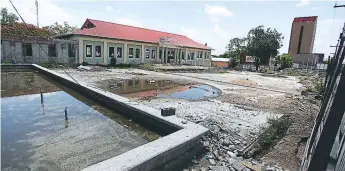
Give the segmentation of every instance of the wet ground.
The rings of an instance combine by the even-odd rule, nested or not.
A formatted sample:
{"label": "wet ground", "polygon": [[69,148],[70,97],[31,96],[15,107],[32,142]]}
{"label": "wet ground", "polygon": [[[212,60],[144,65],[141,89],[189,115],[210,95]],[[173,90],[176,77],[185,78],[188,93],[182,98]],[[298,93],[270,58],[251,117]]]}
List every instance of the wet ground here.
{"label": "wet ground", "polygon": [[2,86],[1,95],[7,95],[1,97],[1,109],[2,113],[1,124],[1,170],[79,170],[88,166],[110,158],[149,142],[161,136],[124,117],[80,95],[75,93],[67,88],[56,86],[34,73],[29,72],[27,73],[2,73],[1,82]]}
{"label": "wet ground", "polygon": [[127,80],[110,80],[104,81],[99,83],[102,88],[116,94],[136,99],[142,99],[154,97],[163,98],[170,98],[192,100],[201,100],[210,98],[217,97],[221,94],[220,90],[214,87],[204,84],[184,84],[169,80],[132,79]]}

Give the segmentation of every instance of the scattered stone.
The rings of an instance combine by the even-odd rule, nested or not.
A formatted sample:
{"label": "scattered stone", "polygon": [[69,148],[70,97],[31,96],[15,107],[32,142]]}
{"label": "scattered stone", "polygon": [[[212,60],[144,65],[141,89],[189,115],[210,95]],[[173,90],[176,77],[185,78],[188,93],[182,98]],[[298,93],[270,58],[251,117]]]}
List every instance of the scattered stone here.
{"label": "scattered stone", "polygon": [[268,167],[267,166],[266,171],[275,171],[275,168],[273,167]]}
{"label": "scattered stone", "polygon": [[240,171],[246,167],[240,163],[242,162],[236,161],[232,164],[232,166],[236,171]]}
{"label": "scattered stone", "polygon": [[191,169],[191,171],[197,171],[195,169]]}
{"label": "scattered stone", "polygon": [[219,155],[218,150],[214,150],[216,151],[213,151],[213,153],[217,160],[219,157]]}
{"label": "scattered stone", "polygon": [[202,168],[201,166],[200,171],[207,171],[207,169],[203,167]]}
{"label": "scattered stone", "polygon": [[204,141],[203,144],[206,148],[207,147],[210,145],[210,142],[208,141]]}
{"label": "scattered stone", "polygon": [[191,162],[194,164],[198,164],[198,161],[195,159],[194,158]]}
{"label": "scattered stone", "polygon": [[223,145],[227,146],[230,145],[230,139],[229,138],[225,138],[223,141]]}
{"label": "scattered stone", "polygon": [[248,168],[245,168],[241,171],[252,171]]}
{"label": "scattered stone", "polygon": [[236,145],[229,145],[228,147],[230,151],[232,151],[236,149],[235,146]]}
{"label": "scattered stone", "polygon": [[187,121],[186,120],[182,120],[181,123],[183,124],[187,124]]}
{"label": "scattered stone", "polygon": [[237,140],[235,140],[234,143],[236,145],[240,144],[241,142]]}
{"label": "scattered stone", "polygon": [[228,167],[224,166],[212,166],[211,169],[213,171],[230,171]]}
{"label": "scattered stone", "polygon": [[230,157],[235,158],[236,156],[236,154],[230,151],[227,151],[227,153]]}
{"label": "scattered stone", "polygon": [[211,159],[208,159],[211,165],[216,165],[215,160],[210,158]]}
{"label": "scattered stone", "polygon": [[186,169],[185,169],[182,171],[190,171]]}
{"label": "scattered stone", "polygon": [[228,163],[231,165],[237,160],[234,159],[229,157],[228,159]]}

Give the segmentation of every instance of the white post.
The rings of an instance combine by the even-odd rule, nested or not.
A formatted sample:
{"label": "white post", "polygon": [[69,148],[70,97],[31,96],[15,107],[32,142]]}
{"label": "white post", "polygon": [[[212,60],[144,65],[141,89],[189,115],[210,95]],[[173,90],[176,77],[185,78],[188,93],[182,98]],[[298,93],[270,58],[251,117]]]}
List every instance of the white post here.
{"label": "white post", "polygon": [[[146,50],[143,44],[141,47],[142,50],[140,51],[142,52],[141,55],[141,63],[145,63],[144,59],[146,58]],[[150,59],[150,56],[149,57]]]}
{"label": "white post", "polygon": [[123,63],[126,64],[128,63],[128,52],[126,51],[128,51],[127,47],[127,43],[124,43],[124,52],[123,56],[124,60]]}
{"label": "white post", "polygon": [[104,57],[103,61],[104,59],[104,65],[107,65],[108,51],[108,49],[107,42],[104,42],[103,59]]}
{"label": "white post", "polygon": [[78,44],[79,48],[79,63],[81,64],[83,62],[84,50],[83,40],[81,39],[79,39],[79,46]]}

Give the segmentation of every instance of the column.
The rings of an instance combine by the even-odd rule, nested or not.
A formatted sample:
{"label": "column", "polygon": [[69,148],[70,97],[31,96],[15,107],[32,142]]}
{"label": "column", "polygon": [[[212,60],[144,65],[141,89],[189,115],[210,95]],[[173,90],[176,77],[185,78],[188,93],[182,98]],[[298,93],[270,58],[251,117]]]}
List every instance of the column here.
{"label": "column", "polygon": [[161,64],[165,63],[164,62],[165,49],[166,48],[162,47],[162,51]]}
{"label": "column", "polygon": [[198,51],[194,50],[194,65],[196,65],[197,57],[197,52]]}
{"label": "column", "polygon": [[177,53],[177,48],[175,48],[174,51],[174,62],[176,65],[177,61],[176,63],[177,59],[176,61]]}
{"label": "column", "polygon": [[185,49],[185,60],[186,62],[185,63],[189,64],[188,59],[188,52],[189,54],[188,49]]}
{"label": "column", "polygon": [[107,63],[108,53],[108,47],[107,42],[104,42],[104,47],[103,45],[104,48],[103,53],[104,51],[103,56],[104,59],[102,60],[104,61],[104,65],[105,65],[109,64]]}
{"label": "column", "polygon": [[145,45],[141,45],[141,50],[142,48],[141,53],[141,63],[145,63],[144,58],[145,60],[146,54],[146,50],[144,46]]}
{"label": "column", "polygon": [[160,48],[161,47],[157,46],[156,55],[156,59],[154,59],[158,62],[159,62]]}
{"label": "column", "polygon": [[124,49],[123,54],[124,52],[123,57],[123,63],[126,64],[128,63],[128,54],[127,50],[128,52],[127,43],[124,43]]}
{"label": "column", "polygon": [[84,50],[83,40],[81,39],[79,39],[79,64],[81,64],[83,62]]}
{"label": "column", "polygon": [[164,57],[165,55],[164,62],[166,65],[168,58],[168,48],[165,48],[165,52]]}

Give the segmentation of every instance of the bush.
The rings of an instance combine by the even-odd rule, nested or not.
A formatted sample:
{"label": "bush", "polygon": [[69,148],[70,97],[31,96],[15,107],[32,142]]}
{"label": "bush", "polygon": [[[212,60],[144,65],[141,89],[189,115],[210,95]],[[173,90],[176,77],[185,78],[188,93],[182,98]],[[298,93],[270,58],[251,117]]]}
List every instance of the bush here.
{"label": "bush", "polygon": [[281,56],[276,60],[278,60],[277,62],[281,65],[281,69],[289,68],[292,67],[292,63],[293,64],[291,56],[287,54],[285,54]]}
{"label": "bush", "polygon": [[258,143],[260,147],[262,152],[264,152],[266,151],[275,145],[279,140],[283,138],[286,132],[291,124],[289,119],[287,118],[283,118],[279,119],[276,117],[271,117],[273,118],[268,118],[267,123],[269,125],[267,129],[263,132],[258,140]]}
{"label": "bush", "polygon": [[233,57],[230,59],[230,63],[228,64],[230,64],[229,68],[233,68],[237,67],[240,63],[240,58],[238,57]]}
{"label": "bush", "polygon": [[115,57],[111,57],[110,64],[110,66],[115,67],[116,65],[116,58]]}
{"label": "bush", "polygon": [[86,61],[82,62],[82,64],[80,65],[84,66],[88,66],[89,65],[88,62],[84,62]]}

